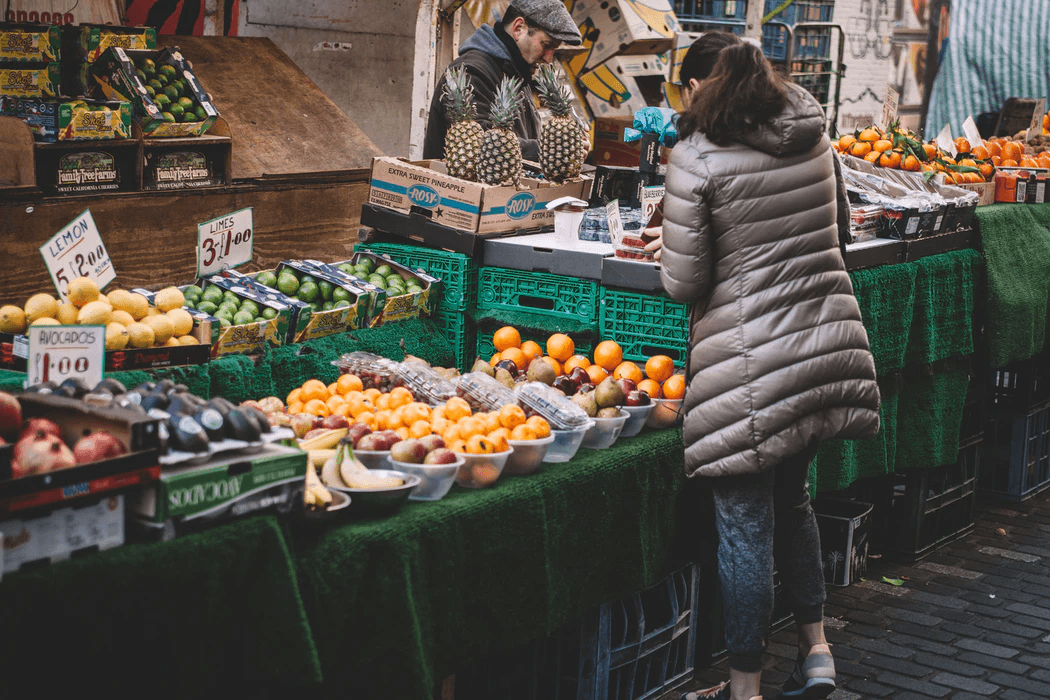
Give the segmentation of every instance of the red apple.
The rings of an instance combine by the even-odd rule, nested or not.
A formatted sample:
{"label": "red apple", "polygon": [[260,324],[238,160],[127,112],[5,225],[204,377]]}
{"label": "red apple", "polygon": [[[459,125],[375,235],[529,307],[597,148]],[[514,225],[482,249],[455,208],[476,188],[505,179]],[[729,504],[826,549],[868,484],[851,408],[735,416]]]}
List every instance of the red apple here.
{"label": "red apple", "polygon": [[103,431],[98,431],[80,439],[73,448],[73,454],[77,464],[83,464],[111,458],[127,453],[127,451],[122,443],[110,433]]}
{"label": "red apple", "polygon": [[639,406],[648,406],[651,402],[651,398],[647,392],[638,390],[634,390],[626,394],[625,405],[634,407]]}
{"label": "red apple", "polygon": [[340,415],[331,415],[323,419],[322,423],[322,427],[329,430],[334,429],[348,428],[349,424],[346,418]]}
{"label": "red apple", "polygon": [[297,438],[301,439],[309,432],[315,428],[314,422],[315,416],[309,414],[302,413],[292,416],[289,427],[293,430]]}
{"label": "red apple", "polygon": [[360,438],[373,432],[369,426],[363,423],[355,423],[350,425],[347,435],[343,440],[350,444],[355,446]]}
{"label": "red apple", "polygon": [[458,458],[456,454],[451,450],[443,447],[433,450],[432,452],[428,453],[424,460],[423,464],[450,464],[456,462]]}
{"label": "red apple", "polygon": [[428,453],[435,450],[447,447],[442,437],[435,435],[429,435],[419,439],[420,444],[422,444]]}
{"label": "red apple", "polygon": [[282,411],[276,411],[271,413],[267,414],[267,419],[272,427],[286,427],[290,426],[292,417],[289,414]]}
{"label": "red apple", "polygon": [[617,382],[624,394],[626,396],[637,389],[637,384],[633,380],[626,378],[620,378]]}

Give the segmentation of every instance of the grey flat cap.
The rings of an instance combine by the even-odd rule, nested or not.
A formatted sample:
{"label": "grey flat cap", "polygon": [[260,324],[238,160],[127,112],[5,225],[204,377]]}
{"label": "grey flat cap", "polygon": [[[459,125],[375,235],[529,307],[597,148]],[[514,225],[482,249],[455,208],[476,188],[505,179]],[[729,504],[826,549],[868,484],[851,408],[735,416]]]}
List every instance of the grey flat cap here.
{"label": "grey flat cap", "polygon": [[562,0],[511,0],[509,7],[518,10],[533,25],[542,29],[554,39],[573,46],[582,44],[582,37],[576,25]]}

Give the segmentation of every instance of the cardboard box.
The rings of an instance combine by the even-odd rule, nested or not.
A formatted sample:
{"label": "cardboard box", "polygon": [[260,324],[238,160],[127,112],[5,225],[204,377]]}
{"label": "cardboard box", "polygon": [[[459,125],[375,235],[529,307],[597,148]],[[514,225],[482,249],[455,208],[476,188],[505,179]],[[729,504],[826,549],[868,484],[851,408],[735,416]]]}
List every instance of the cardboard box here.
{"label": "cardboard box", "polygon": [[130,103],[89,100],[22,98],[3,96],[0,100],[0,114],[17,117],[29,125],[36,141],[48,143],[59,141],[94,141],[132,138]]}
{"label": "cardboard box", "polygon": [[1050,170],[1037,168],[998,168],[994,179],[995,193],[995,201],[1002,203],[1047,203],[1047,183],[1050,178]]}
{"label": "cardboard box", "polygon": [[108,192],[131,192],[140,190],[140,177],[139,147],[137,141],[121,139],[82,144],[77,142],[62,142],[38,145],[35,150],[37,184],[46,195],[57,195]]}
{"label": "cardboard box", "polygon": [[[283,301],[262,292],[253,286],[242,284],[224,273],[234,272],[227,270],[222,274],[211,275],[198,281],[198,286],[204,289],[213,284],[226,291],[230,291],[240,298],[253,300],[258,305],[268,307],[277,311],[277,316],[269,320],[233,326],[219,327],[218,335],[211,347],[211,358],[230,354],[243,354],[248,355],[261,353],[267,345],[277,347],[290,342],[298,332],[298,326],[309,322],[309,310],[304,310],[300,307],[293,307],[290,300],[282,295]],[[181,290],[190,285],[182,285]]]}
{"label": "cardboard box", "polygon": [[54,61],[49,63],[15,64],[0,64],[0,96],[32,98],[53,98],[59,96],[61,85],[59,63]]}
{"label": "cardboard box", "polygon": [[570,245],[559,239],[556,233],[541,234],[486,240],[484,261],[487,266],[542,272],[595,280],[601,280],[603,261],[613,254],[613,245],[599,242],[577,240]]}
{"label": "cardboard box", "polygon": [[125,544],[125,527],[124,496],[119,494],[95,499],[86,505],[56,509],[42,516],[33,518],[13,518],[0,523],[3,545],[0,561],[4,573],[17,571],[25,566],[37,566],[61,561],[82,553],[107,550]]}
{"label": "cardboard box", "polygon": [[355,265],[363,259],[373,260],[377,268],[381,265],[387,265],[403,279],[417,279],[423,288],[422,292],[393,296],[386,295],[382,302],[378,304],[369,326],[377,326],[390,322],[430,315],[434,311],[441,296],[441,280],[420,270],[413,270],[384,256],[366,251],[355,252],[351,259],[324,265],[332,274],[346,276],[351,279],[367,284],[367,280],[363,280],[349,272],[338,269],[343,265]]}
{"label": "cardboard box", "polygon": [[47,63],[61,61],[61,34],[59,26],[42,24],[14,24],[2,23],[0,27],[0,63]]}
{"label": "cardboard box", "polygon": [[425,161],[411,162],[389,157],[373,158],[369,198],[369,203],[406,214],[420,213],[436,223],[471,233],[494,233],[553,226],[554,214],[545,208],[547,202],[566,196],[587,199],[591,182],[588,176],[558,185],[550,182],[525,176],[520,181],[521,189],[477,183],[448,176],[442,161]]}
{"label": "cardboard box", "polygon": [[181,526],[193,523],[210,525],[267,509],[290,510],[301,495],[307,467],[308,454],[300,449],[267,443],[258,452],[248,455],[239,454],[218,456],[201,465],[182,466],[164,469],[159,480],[129,496],[129,512],[149,523],[160,524],[171,521]]}
{"label": "cardboard box", "polygon": [[978,193],[979,198],[976,207],[987,206],[995,203],[995,182],[983,182],[981,183],[967,183],[955,184],[954,187]]}
{"label": "cardboard box", "polygon": [[820,535],[825,584],[837,586],[846,586],[863,578],[866,573],[872,505],[860,502],[822,499],[813,502],[813,506]]}
{"label": "cardboard box", "polygon": [[[141,127],[144,135],[152,137],[200,136],[211,127],[219,113],[177,47],[167,48],[159,51],[125,50],[119,47],[110,47],[89,67],[89,81],[92,90],[109,99],[129,101],[132,105],[134,117]],[[151,96],[146,84],[138,74],[137,63],[147,59],[154,60],[159,75],[166,65],[173,69],[171,85],[177,80],[184,80],[183,95],[203,111],[196,121],[171,122],[165,119],[173,113],[164,111],[165,103],[157,98],[156,93],[171,87],[156,77],[149,79],[149,87],[155,94]],[[168,95],[168,101],[175,101]]]}
{"label": "cardboard box", "polygon": [[154,27],[130,27],[110,25],[80,25],[77,37],[77,54],[88,62],[94,62],[108,49],[112,47],[118,47],[124,50],[157,50],[157,33]]}
{"label": "cardboard box", "polygon": [[143,139],[143,190],[194,189],[227,185],[232,182],[232,141],[229,128],[225,120],[219,117],[207,133],[191,140],[180,138],[163,139],[151,138]]}
{"label": "cardboard box", "polygon": [[668,64],[665,56],[655,55],[640,55],[636,56],[616,56],[597,67],[580,75],[579,80],[586,102],[595,119],[614,116],[632,117],[637,110],[650,105],[655,106],[662,102],[661,86],[667,81]]}
{"label": "cardboard box", "polygon": [[[639,168],[643,161],[643,145],[642,140],[627,143],[623,141],[625,129],[633,127],[633,117],[598,117],[594,121],[594,160],[596,165],[635,168]],[[655,165],[666,164],[670,149],[661,148],[655,164],[646,159],[647,169],[651,171]]]}
{"label": "cardboard box", "polygon": [[672,3],[668,0],[649,0],[646,4],[633,0],[576,0],[571,9],[572,16],[584,38],[584,47],[590,49],[584,65],[586,69],[591,69],[617,54],[647,54],[669,52],[676,33],[680,28]]}
{"label": "cardboard box", "polygon": [[668,82],[675,84],[681,84],[680,73],[682,63],[688,50],[696,40],[702,36],[703,32],[677,32],[674,37],[670,53]]}

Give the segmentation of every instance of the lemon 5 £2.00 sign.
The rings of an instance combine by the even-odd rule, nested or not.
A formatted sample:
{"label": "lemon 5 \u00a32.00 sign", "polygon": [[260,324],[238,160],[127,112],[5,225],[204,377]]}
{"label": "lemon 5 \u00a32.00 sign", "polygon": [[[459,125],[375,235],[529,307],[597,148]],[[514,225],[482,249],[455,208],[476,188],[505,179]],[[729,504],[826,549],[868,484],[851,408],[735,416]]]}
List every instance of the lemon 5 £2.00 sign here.
{"label": "lemon 5 \u00a32.00 sign", "polygon": [[39,325],[28,328],[28,340],[29,356],[26,387],[49,381],[59,384],[69,378],[80,378],[90,387],[97,385],[103,378],[105,362],[105,345],[106,327],[101,325]]}
{"label": "lemon 5 \u00a32.00 sign", "polygon": [[197,274],[202,277],[225,269],[237,267],[251,261],[253,254],[254,229],[253,220],[253,209],[249,207],[211,220],[198,225]]}
{"label": "lemon 5 \u00a32.00 sign", "polygon": [[114,268],[89,209],[87,209],[39,248],[60,297],[67,301],[67,285],[74,279],[81,277],[91,278],[101,290],[116,277]]}

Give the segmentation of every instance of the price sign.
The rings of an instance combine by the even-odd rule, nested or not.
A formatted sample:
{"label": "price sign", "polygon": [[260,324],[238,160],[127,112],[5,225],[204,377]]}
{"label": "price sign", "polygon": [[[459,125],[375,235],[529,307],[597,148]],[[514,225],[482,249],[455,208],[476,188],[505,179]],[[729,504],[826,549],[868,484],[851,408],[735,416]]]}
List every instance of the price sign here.
{"label": "price sign", "polygon": [[70,281],[79,277],[87,277],[94,280],[101,290],[117,276],[89,209],[85,211],[41,246],[40,251],[57,290],[63,300],[67,299],[67,287]]}
{"label": "price sign", "polygon": [[937,146],[943,151],[947,152],[954,158],[957,154],[957,150],[954,144],[950,123],[944,126],[935,139]]}
{"label": "price sign", "polygon": [[58,384],[69,378],[80,377],[91,387],[102,381],[105,363],[105,341],[106,327],[101,325],[31,326],[28,330],[29,357],[27,372],[27,386],[49,381]]}
{"label": "price sign", "polygon": [[253,254],[254,227],[253,222],[253,209],[249,207],[198,225],[198,276],[202,277],[229,268],[236,267],[251,261]]}
{"label": "price sign", "polygon": [[1042,122],[1044,114],[1046,114],[1046,98],[1041,98],[1036,104],[1030,124],[1025,136],[1025,140],[1029,141],[1034,137],[1042,134]]}
{"label": "price sign", "polygon": [[963,125],[964,134],[972,149],[973,148],[984,143],[984,141],[981,135],[972,116],[968,116]]}
{"label": "price sign", "polygon": [[880,126],[883,131],[887,130],[889,126],[896,118],[898,108],[899,96],[898,92],[891,87],[887,87],[887,93],[883,105],[881,117]]}
{"label": "price sign", "polygon": [[612,241],[617,244],[620,243],[624,234],[624,229],[619,210],[619,204],[618,200],[614,199],[606,205],[608,227]]}
{"label": "price sign", "polygon": [[662,202],[665,192],[665,186],[649,186],[643,187],[642,192],[641,201],[643,213],[642,217],[643,221],[643,228],[648,224],[660,203]]}

